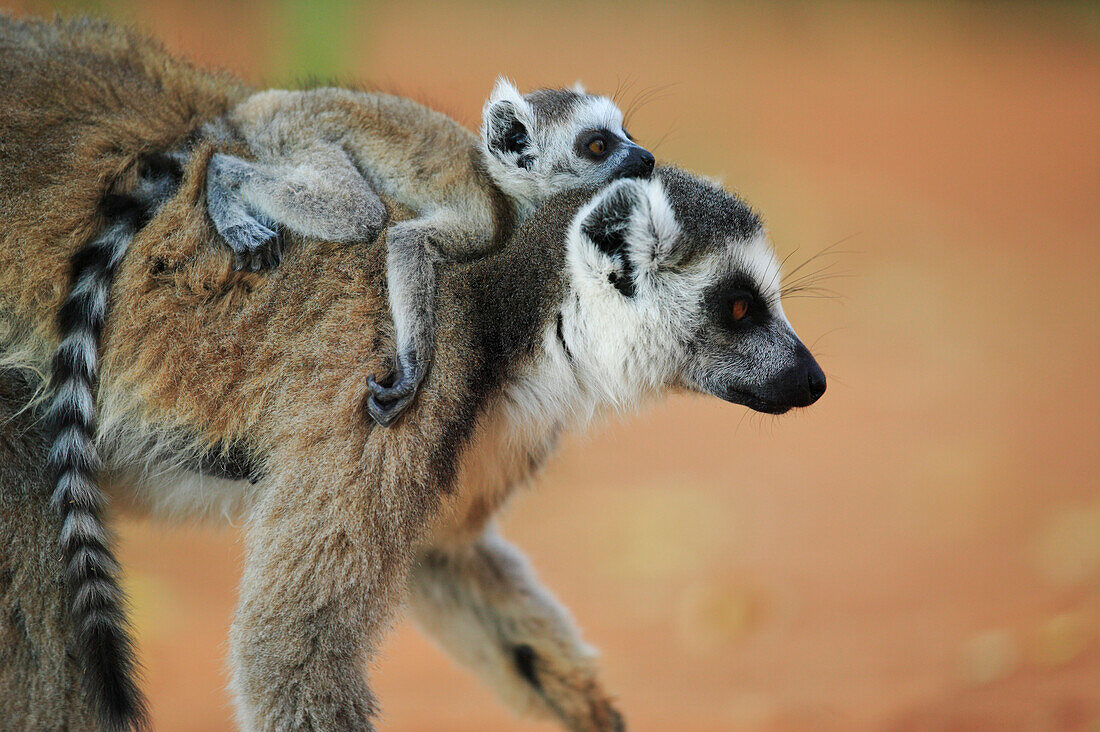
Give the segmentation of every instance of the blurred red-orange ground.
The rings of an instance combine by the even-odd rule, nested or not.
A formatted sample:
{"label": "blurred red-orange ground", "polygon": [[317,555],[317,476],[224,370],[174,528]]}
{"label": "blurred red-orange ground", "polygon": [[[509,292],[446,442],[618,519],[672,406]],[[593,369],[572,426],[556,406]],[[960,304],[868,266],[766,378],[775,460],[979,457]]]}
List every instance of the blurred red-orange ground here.
{"label": "blurred red-orange ground", "polygon": [[[1100,481],[1097,477],[1100,325],[1100,39],[1096,12],[1086,6],[782,5],[415,4],[365,4],[340,31],[351,45],[350,73],[425,99],[472,125],[496,73],[509,73],[524,87],[584,80],[592,89],[667,87],[630,122],[635,135],[658,146],[658,156],[723,179],[763,211],[778,249],[795,263],[839,240],[845,253],[820,259],[850,276],[826,282],[842,299],[793,299],[787,314],[830,373],[830,392],[812,410],[776,420],[703,398],[678,397],[566,446],[534,491],[515,502],[503,524],[604,653],[605,674],[634,730],[960,729],[1100,729]],[[242,547],[235,531],[124,523],[122,551],[137,605],[141,647],[158,731],[231,728],[223,659]],[[383,728],[397,730],[546,729],[513,719],[484,689],[402,622],[372,672],[384,706]],[[278,5],[173,2],[127,7],[127,13],[191,58],[232,68],[258,83],[290,34]],[[16,1],[15,8],[42,13],[46,4]]]}

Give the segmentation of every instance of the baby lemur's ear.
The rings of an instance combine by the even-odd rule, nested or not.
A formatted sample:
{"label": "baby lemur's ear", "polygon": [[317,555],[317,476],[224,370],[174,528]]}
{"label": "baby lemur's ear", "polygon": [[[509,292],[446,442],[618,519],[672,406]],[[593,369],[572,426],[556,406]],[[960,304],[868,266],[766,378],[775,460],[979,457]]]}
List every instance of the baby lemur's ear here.
{"label": "baby lemur's ear", "polygon": [[537,153],[535,143],[531,133],[534,128],[534,113],[530,105],[510,81],[502,77],[498,81],[483,110],[482,137],[489,151],[501,161],[526,169],[531,168]]}
{"label": "baby lemur's ear", "polygon": [[613,183],[597,194],[579,214],[579,232],[612,266],[608,273],[608,281],[626,297],[633,297],[640,276],[673,262],[675,258],[675,246],[681,235],[681,230],[663,187],[658,180],[621,179]]}

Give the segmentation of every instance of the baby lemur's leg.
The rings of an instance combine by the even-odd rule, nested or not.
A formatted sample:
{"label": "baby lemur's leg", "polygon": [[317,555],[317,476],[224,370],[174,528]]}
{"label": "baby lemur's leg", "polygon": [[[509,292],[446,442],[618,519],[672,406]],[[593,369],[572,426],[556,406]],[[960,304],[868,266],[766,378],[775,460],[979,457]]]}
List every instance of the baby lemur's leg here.
{"label": "baby lemur's leg", "polygon": [[281,244],[275,232],[276,226],[283,226],[306,238],[335,242],[371,241],[380,232],[386,221],[385,207],[341,147],[332,143],[321,143],[296,151],[284,162],[269,165],[245,160],[224,154],[214,154],[208,168],[208,209],[216,228],[234,251],[238,268],[248,267],[253,270],[278,264],[281,256]]}
{"label": "baby lemur's leg", "polygon": [[[239,601],[230,636],[231,688],[235,697],[239,719],[243,730],[323,730],[335,732],[372,730],[376,704],[364,677],[366,666],[390,621],[393,607],[400,602],[404,576],[408,569],[414,522],[399,496],[388,499],[364,497],[366,477],[333,479],[325,466],[310,463],[261,481],[262,497],[250,520],[247,532],[247,554]],[[386,510],[372,504],[372,500],[387,500]]]}
{"label": "baby lemur's leg", "polygon": [[260,165],[221,153],[213,155],[208,165],[207,176],[207,211],[215,227],[234,254],[234,268],[254,271],[275,266],[281,259],[281,242],[277,232],[277,225],[272,219],[266,219],[257,211],[248,209],[240,193],[241,183],[251,177],[269,175],[268,171]]}
{"label": "baby lemur's leg", "polygon": [[491,530],[468,546],[426,549],[414,566],[410,579],[411,610],[421,626],[460,662],[474,670],[517,712],[555,716],[565,728],[576,731],[601,732],[625,729],[623,721],[598,681],[593,650],[586,646],[566,610],[538,582],[523,556]]}
{"label": "baby lemur's leg", "polygon": [[447,211],[440,211],[427,217],[394,224],[387,232],[387,282],[389,302],[394,323],[397,352],[394,381],[388,386],[382,386],[372,378],[367,383],[372,394],[366,410],[377,423],[384,427],[391,425],[408,407],[414,398],[434,354],[435,261],[457,259],[457,252],[466,252],[466,256],[482,248],[482,242],[475,239],[481,235],[468,232],[470,226],[457,214]]}

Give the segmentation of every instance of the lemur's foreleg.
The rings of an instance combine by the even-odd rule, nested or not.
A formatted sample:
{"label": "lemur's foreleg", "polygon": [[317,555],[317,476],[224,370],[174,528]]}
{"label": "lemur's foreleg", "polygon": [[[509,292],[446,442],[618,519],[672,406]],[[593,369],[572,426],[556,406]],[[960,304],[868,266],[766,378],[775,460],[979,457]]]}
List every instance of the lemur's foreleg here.
{"label": "lemur's foreleg", "polygon": [[335,732],[372,730],[376,704],[363,674],[366,663],[376,650],[400,599],[415,522],[400,507],[385,511],[385,522],[371,519],[382,510],[364,503],[363,475],[334,479],[324,465],[313,464],[272,477],[246,531],[248,548],[238,605],[230,635],[231,688],[234,694],[241,726],[244,730],[326,730]]}
{"label": "lemur's foreleg", "polygon": [[286,164],[266,165],[219,153],[210,158],[207,179],[208,210],[215,227],[235,253],[235,267],[256,270],[277,265],[281,258],[282,245],[277,233],[278,226],[283,226],[304,237],[333,242],[371,241],[375,238],[386,222],[385,207],[344,151],[337,145],[327,144],[299,151]]}
{"label": "lemur's foreleg", "polygon": [[626,729],[598,679],[594,651],[585,645],[568,613],[537,580],[524,557],[515,548],[491,531],[466,546],[428,549],[421,554],[410,575],[410,607],[419,624],[456,659],[476,672],[517,712],[555,716],[567,729],[588,732],[608,732]]}
{"label": "lemur's foreleg", "polygon": [[388,427],[408,408],[426,374],[434,353],[435,321],[435,280],[434,265],[436,261],[457,259],[456,252],[481,249],[483,242],[476,241],[477,235],[467,233],[468,226],[452,213],[441,211],[428,217],[396,223],[387,231],[387,278],[388,296],[395,329],[396,350],[395,375],[390,386],[383,386],[372,378],[367,383],[372,395],[367,406],[368,414],[381,426]]}

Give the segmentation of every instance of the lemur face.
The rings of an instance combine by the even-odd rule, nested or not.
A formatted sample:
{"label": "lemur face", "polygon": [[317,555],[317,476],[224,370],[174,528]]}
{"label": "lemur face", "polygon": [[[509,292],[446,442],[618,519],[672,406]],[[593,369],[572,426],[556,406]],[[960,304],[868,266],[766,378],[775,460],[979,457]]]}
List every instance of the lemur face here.
{"label": "lemur face", "polygon": [[671,385],[705,393],[763,412],[778,414],[814,403],[825,391],[826,376],[786,320],[780,301],[779,267],[756,214],[742,201],[713,184],[671,168],[661,168],[651,181],[618,181],[596,195],[575,217],[569,237],[570,283],[575,292],[575,314],[565,319],[566,335],[589,380],[600,382],[612,401],[624,402]]}
{"label": "lemur face", "polygon": [[582,89],[541,89],[523,96],[508,82],[501,79],[486,105],[483,116],[483,139],[491,174],[507,195],[531,205],[560,191],[577,188],[598,186],[619,178],[648,178],[654,169],[654,156],[636,143],[623,126],[622,112],[609,98],[585,93]]}

